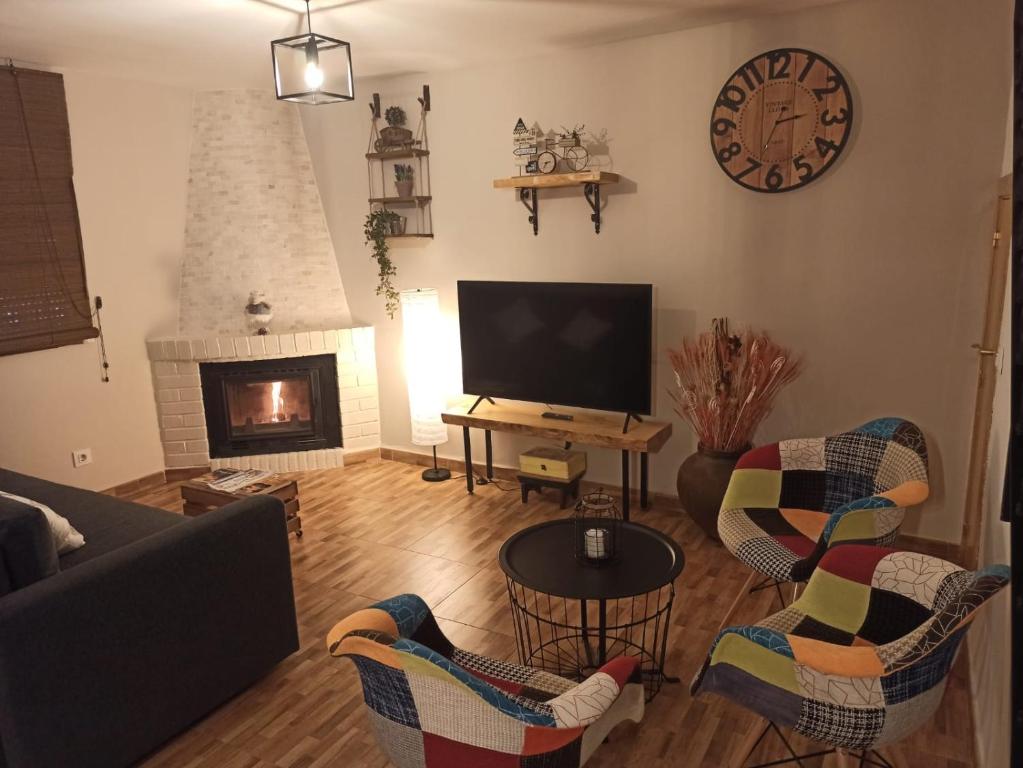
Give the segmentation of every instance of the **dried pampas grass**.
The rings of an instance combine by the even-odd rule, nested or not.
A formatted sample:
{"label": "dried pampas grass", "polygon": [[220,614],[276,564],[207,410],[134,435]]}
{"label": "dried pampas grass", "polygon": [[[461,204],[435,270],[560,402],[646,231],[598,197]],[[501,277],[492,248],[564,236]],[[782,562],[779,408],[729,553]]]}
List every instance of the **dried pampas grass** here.
{"label": "dried pampas grass", "polygon": [[703,447],[724,452],[736,452],[749,446],[759,425],[772,409],[774,400],[780,390],[801,374],[801,361],[789,350],[773,342],[767,334],[747,330],[735,335],[729,333],[726,318],[713,320],[713,330],[692,338],[683,339],[680,347],[667,350],[676,377],[677,391],[670,392],[678,414],[691,425]]}

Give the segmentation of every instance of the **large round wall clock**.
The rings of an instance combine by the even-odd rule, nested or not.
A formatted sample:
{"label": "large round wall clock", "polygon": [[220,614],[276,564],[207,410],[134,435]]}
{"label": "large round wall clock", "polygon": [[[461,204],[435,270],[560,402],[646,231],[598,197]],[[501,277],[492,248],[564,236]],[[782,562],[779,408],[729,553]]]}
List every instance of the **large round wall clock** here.
{"label": "large round wall clock", "polygon": [[849,141],[853,122],[853,105],[849,86],[841,72],[823,56],[804,49],[786,48],[769,51],[753,58],[737,69],[720,90],[711,115],[710,136],[714,155],[724,172],[735,182],[749,189],[762,192],[785,192],[804,186],[820,176],[833,165]]}

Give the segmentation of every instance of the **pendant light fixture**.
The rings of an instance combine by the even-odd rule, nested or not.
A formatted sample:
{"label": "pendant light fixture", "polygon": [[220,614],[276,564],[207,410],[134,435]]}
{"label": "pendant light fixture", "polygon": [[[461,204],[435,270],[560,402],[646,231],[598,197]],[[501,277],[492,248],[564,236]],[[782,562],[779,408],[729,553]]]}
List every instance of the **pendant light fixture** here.
{"label": "pendant light fixture", "polygon": [[306,0],[307,33],[272,41],[271,48],[277,99],[314,105],[354,100],[354,88],[350,46],[348,42],[314,33],[311,28],[310,0]]}

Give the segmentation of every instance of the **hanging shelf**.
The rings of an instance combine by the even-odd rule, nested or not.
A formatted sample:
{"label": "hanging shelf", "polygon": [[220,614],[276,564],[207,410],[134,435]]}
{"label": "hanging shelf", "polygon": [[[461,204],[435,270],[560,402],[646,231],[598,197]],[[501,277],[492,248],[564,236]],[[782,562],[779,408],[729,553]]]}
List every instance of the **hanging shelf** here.
{"label": "hanging shelf", "polygon": [[620,177],[617,173],[591,170],[577,172],[518,176],[493,180],[493,186],[498,189],[513,188],[518,190],[519,198],[529,213],[528,219],[533,228],[534,235],[538,234],[539,223],[538,210],[539,189],[546,188],[583,187],[584,196],[592,211],[590,218],[594,225],[595,233],[599,234],[601,225],[600,190],[601,185],[617,183]]}
{"label": "hanging shelf", "polygon": [[[431,106],[429,85],[424,85],[422,95],[418,100],[420,107],[420,118],[415,132],[407,131],[405,137],[394,141],[382,134],[377,122],[383,117],[379,94],[374,93],[370,104],[371,116],[371,132],[366,156],[368,171],[370,195],[368,199],[371,210],[398,208],[415,208],[408,212],[408,218],[402,217],[408,230],[387,235],[387,239],[432,239],[434,235],[432,227],[432,200],[429,161],[430,155],[426,123]],[[393,161],[413,159],[414,177],[413,195],[408,196],[399,195],[393,177]]]}

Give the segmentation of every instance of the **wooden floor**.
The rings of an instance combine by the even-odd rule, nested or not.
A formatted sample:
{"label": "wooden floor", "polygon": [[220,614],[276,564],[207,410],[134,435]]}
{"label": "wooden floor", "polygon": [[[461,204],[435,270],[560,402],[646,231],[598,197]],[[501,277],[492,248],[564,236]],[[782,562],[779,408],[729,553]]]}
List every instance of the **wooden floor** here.
{"label": "wooden floor", "polygon": [[[291,541],[301,649],[261,681],[142,762],[143,768],[383,768],[389,765],[369,732],[358,679],[351,662],[329,658],[323,637],[335,622],[372,602],[404,592],[417,592],[429,603],[454,643],[491,656],[514,659],[515,651],[504,579],[495,559],[502,541],[519,528],[561,515],[552,492],[523,506],[516,488],[481,487],[469,497],[461,480],[433,484],[421,482],[418,467],[375,460],[342,469],[298,473],[305,536]],[[701,663],[721,617],[747,575],[723,548],[708,541],[677,509],[634,510],[634,519],[668,533],[682,545],[688,561],[679,581],[670,637],[668,668],[683,679],[682,685],[666,685],[650,706],[642,725],[621,725],[587,765],[596,768],[724,767],[752,724],[752,715],[717,696],[690,697],[687,684]],[[897,750],[906,766],[966,768],[974,764],[964,655],[935,721]],[[176,483],[132,495],[139,502],[181,511]],[[773,595],[766,591],[749,598],[736,621],[754,621],[770,612]],[[782,757],[773,741],[757,749],[757,763]],[[822,766],[819,759],[804,762],[807,768]]]}

